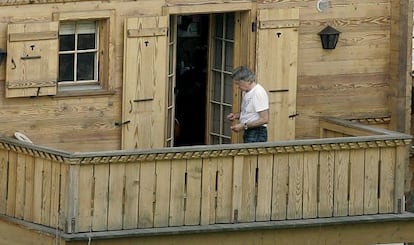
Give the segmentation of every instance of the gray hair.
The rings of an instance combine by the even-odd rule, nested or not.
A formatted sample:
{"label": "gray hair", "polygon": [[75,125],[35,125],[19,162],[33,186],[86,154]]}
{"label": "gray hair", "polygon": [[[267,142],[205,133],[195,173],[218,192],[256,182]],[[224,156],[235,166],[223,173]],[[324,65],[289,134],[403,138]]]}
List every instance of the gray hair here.
{"label": "gray hair", "polygon": [[256,78],[256,76],[254,72],[252,70],[245,66],[240,66],[236,68],[235,68],[231,76],[233,80],[238,81],[242,80],[243,81],[250,81],[255,82]]}

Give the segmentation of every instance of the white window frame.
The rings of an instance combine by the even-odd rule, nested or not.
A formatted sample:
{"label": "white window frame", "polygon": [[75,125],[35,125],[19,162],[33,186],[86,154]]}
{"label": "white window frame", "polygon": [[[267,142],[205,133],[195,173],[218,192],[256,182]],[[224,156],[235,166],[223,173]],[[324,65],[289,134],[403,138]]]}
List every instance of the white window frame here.
{"label": "white window frame", "polygon": [[[59,56],[63,54],[74,54],[74,63],[72,68],[74,76],[73,81],[58,81],[59,87],[79,85],[95,85],[95,86],[99,85],[99,66],[98,68],[99,60],[99,30],[97,21],[91,20],[84,20],[80,21],[72,21],[62,22],[59,27],[69,24],[74,24],[74,29],[70,34],[75,34],[75,39],[74,50],[63,51],[59,51]],[[93,63],[94,69],[93,80],[77,80],[77,73],[78,55],[83,53],[95,53],[94,64]],[[78,35],[84,31],[81,24],[84,23],[94,23],[95,45],[94,43],[95,48],[93,49],[78,50]],[[59,36],[65,34],[63,28],[60,28],[59,32]]]}
{"label": "white window frame", "polygon": [[80,82],[76,82],[69,84],[69,82],[58,82],[58,95],[65,96],[65,95],[72,96],[90,94],[113,93],[109,82],[114,73],[114,59],[109,58],[114,56],[114,52],[113,48],[115,40],[114,34],[115,26],[115,12],[112,8],[105,10],[101,10],[58,12],[54,12],[52,15],[52,19],[61,23],[70,22],[95,21],[97,34],[96,37],[97,60],[95,70],[96,81]]}

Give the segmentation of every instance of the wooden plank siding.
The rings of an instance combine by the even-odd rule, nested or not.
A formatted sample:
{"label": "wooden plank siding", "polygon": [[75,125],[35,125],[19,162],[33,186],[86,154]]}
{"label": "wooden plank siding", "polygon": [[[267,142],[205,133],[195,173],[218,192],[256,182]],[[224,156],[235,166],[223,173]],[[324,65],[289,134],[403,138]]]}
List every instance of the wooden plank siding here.
{"label": "wooden plank siding", "polygon": [[[5,49],[7,44],[7,26],[12,23],[23,23],[57,21],[65,21],[96,18],[108,24],[108,28],[103,28],[102,32],[109,36],[103,42],[108,48],[108,58],[103,61],[109,67],[102,75],[107,84],[105,91],[98,93],[70,93],[44,98],[0,99],[0,119],[2,135],[11,137],[18,128],[37,143],[70,151],[93,151],[122,149],[122,128],[115,123],[122,123],[122,107],[123,81],[125,37],[123,30],[127,19],[137,17],[160,16],[228,11],[242,15],[244,20],[243,33],[249,33],[237,50],[252,67],[256,67],[256,32],[250,32],[252,20],[256,19],[257,12],[263,9],[299,9],[299,43],[297,73],[297,82],[295,139],[317,138],[319,133],[317,116],[328,115],[346,118],[379,118],[387,116],[392,119],[378,126],[396,128],[399,121],[407,121],[408,102],[409,96],[407,86],[398,91],[399,84],[406,81],[403,76],[408,75],[406,62],[411,58],[402,49],[410,44],[403,45],[399,35],[407,31],[398,26],[399,21],[405,21],[409,16],[402,17],[407,0],[400,8],[399,3],[388,0],[358,0],[330,1],[326,12],[317,12],[316,1],[281,0],[202,0],[140,0],[104,1],[97,5],[96,1],[84,0],[8,0],[0,2],[2,18],[0,22],[0,46]],[[322,50],[318,33],[328,24],[342,32],[336,50]],[[154,97],[165,98],[166,91],[156,90]],[[0,71],[0,81],[6,81],[6,69]],[[163,121],[166,117],[160,112],[155,121]],[[5,94],[4,83],[0,83],[0,94]],[[162,130],[154,131],[160,137]],[[406,60],[402,67],[398,64]],[[398,128],[405,128],[406,123]]]}
{"label": "wooden plank siding", "polygon": [[[5,176],[5,188],[0,188],[0,195],[6,198],[0,201],[0,214],[17,219],[61,229],[70,233],[216,224],[242,223],[281,220],[293,220],[395,213],[401,212],[404,186],[404,168],[411,136],[334,118],[324,118],[321,130],[337,130],[352,137],[340,137],[323,139],[220,146],[187,147],[141,151],[122,151],[79,153],[61,152],[6,138],[0,138],[0,175]],[[356,132],[367,136],[353,137]]]}

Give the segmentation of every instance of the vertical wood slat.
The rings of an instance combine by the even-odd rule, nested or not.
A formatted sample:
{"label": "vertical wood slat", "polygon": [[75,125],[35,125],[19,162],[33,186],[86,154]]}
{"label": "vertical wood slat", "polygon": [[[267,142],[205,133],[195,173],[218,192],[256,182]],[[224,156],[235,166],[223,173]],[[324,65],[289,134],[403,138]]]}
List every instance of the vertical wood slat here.
{"label": "vertical wood slat", "polygon": [[396,151],[396,164],[395,177],[395,181],[394,185],[395,185],[394,207],[394,213],[398,213],[402,211],[403,200],[405,184],[405,175],[404,177],[405,169],[405,164],[409,162],[408,155],[409,150],[408,149],[409,146],[403,145],[398,145]]}
{"label": "vertical wood slat", "polygon": [[108,230],[113,230],[122,229],[123,212],[124,186],[125,167],[125,163],[113,163],[108,167],[110,168],[109,173],[109,182],[108,205]]}
{"label": "vertical wood slat", "polygon": [[138,162],[134,162],[126,164],[125,169],[125,209],[123,223],[123,229],[131,229],[138,228],[138,218],[139,200],[140,178],[140,168],[141,164]]}
{"label": "vertical wood slat", "polygon": [[365,173],[364,196],[364,214],[374,214],[378,213],[378,181],[379,175],[379,151],[377,147],[372,149],[365,149]]}
{"label": "vertical wood slat", "polygon": [[[215,188],[217,168],[217,158],[211,158],[203,160],[202,181],[202,190],[201,213],[201,222],[200,220],[201,225],[215,224],[215,203],[216,193]],[[233,197],[237,195],[239,192],[233,192]],[[237,207],[232,207],[235,208],[237,209]],[[234,198],[233,203],[234,205]]]}
{"label": "vertical wood slat", "polygon": [[187,196],[185,204],[185,218],[184,225],[200,225],[201,196],[201,192],[202,182],[201,178],[202,170],[202,159],[188,159],[187,162],[187,182],[186,184]]}
{"label": "vertical wood slat", "polygon": [[333,187],[334,183],[334,152],[328,151],[321,151],[320,154],[320,161],[319,159],[320,167],[319,193],[319,202],[318,211],[319,217],[332,217],[333,213],[333,201],[334,191]]}
{"label": "vertical wood slat", "polygon": [[364,210],[364,182],[365,160],[364,162],[365,154],[365,150],[350,150],[350,183],[349,191],[350,195],[349,200],[349,215],[362,215]]}
{"label": "vertical wood slat", "polygon": [[171,171],[171,187],[170,210],[170,219],[169,226],[179,226],[184,225],[184,208],[185,190],[185,186],[186,164],[186,160],[176,160],[173,164]]}
{"label": "vertical wood slat", "polygon": [[274,154],[273,177],[274,175],[273,182],[272,205],[272,217],[271,215],[272,220],[282,220],[286,219],[287,215],[287,206],[288,184],[289,178],[288,174],[289,168],[288,162],[289,162],[289,154]]}
{"label": "vertical wood slat", "polygon": [[240,221],[240,213],[242,208],[242,204],[243,200],[242,201],[243,185],[243,168],[244,156],[235,156],[233,161],[233,184],[232,189],[233,197],[232,204],[233,202],[232,210],[233,214],[232,215],[232,223],[236,223]]}
{"label": "vertical wood slat", "polygon": [[68,231],[68,224],[67,224],[65,219],[70,216],[69,215],[68,211],[69,203],[69,190],[70,184],[69,186],[70,174],[70,165],[68,164],[61,164],[60,173],[61,178],[60,181],[60,191],[59,212],[59,227],[61,230]]}
{"label": "vertical wood slat", "polygon": [[339,150],[341,151],[335,151],[335,156],[334,179],[334,216],[347,216],[349,211],[348,206],[349,208],[348,197],[348,188],[349,160],[349,151],[345,151]]}
{"label": "vertical wood slat", "polygon": [[16,180],[16,190],[15,217],[19,219],[23,219],[24,215],[24,208],[25,188],[25,155],[21,153],[18,153],[17,156]]}
{"label": "vertical wood slat", "polygon": [[44,159],[43,164],[43,168],[42,189],[42,195],[41,216],[41,223],[45,225],[49,225],[50,223],[50,210],[51,200],[52,176],[51,178],[52,172],[52,161],[47,159]]}
{"label": "vertical wood slat", "polygon": [[392,213],[394,209],[394,194],[395,190],[394,186],[395,184],[396,150],[395,148],[382,148],[380,154],[381,163],[380,166],[380,182],[379,191],[380,189],[379,198],[379,213]]}
{"label": "vertical wood slat", "polygon": [[95,166],[94,173],[94,186],[95,188],[94,193],[93,208],[93,212],[92,227],[93,231],[102,231],[107,230],[108,226],[108,209],[109,203],[108,205],[109,199],[109,175],[110,177],[109,170],[110,168],[108,164],[100,164]]}
{"label": "vertical wood slat", "polygon": [[302,218],[303,196],[303,154],[299,153],[289,154],[289,178],[287,212],[287,219],[298,219]]}
{"label": "vertical wood slat", "polygon": [[232,204],[233,200],[232,194],[233,180],[233,158],[226,157],[221,159],[217,163],[217,181],[216,185],[217,190],[216,197],[216,223],[227,223],[232,222],[233,216]]}
{"label": "vertical wood slat", "polygon": [[155,202],[154,219],[154,227],[167,227],[169,223],[169,217],[170,209],[169,211],[170,203],[170,188],[171,166],[172,164],[170,160],[163,161],[156,161],[156,168],[155,172],[156,176]]}
{"label": "vertical wood slat", "polygon": [[42,222],[41,218],[41,214],[40,210],[42,209],[42,203],[43,183],[43,165],[44,159],[40,158],[36,158],[35,160],[34,173],[34,183],[33,181],[34,189],[34,193],[36,193],[36,195],[34,195],[33,205],[33,209],[37,211],[34,212],[33,218],[33,222],[40,224]]}
{"label": "vertical wood slat", "polygon": [[318,175],[319,153],[317,152],[307,152],[304,156],[304,170],[303,193],[303,218],[316,218],[318,214],[318,199],[317,201],[318,195]]}
{"label": "vertical wood slat", "polygon": [[139,191],[138,227],[143,228],[152,227],[154,220],[154,211],[153,207],[155,199],[154,192],[155,194],[155,182],[156,184],[155,175],[156,167],[155,162],[141,162],[140,171],[140,182]]}
{"label": "vertical wood slat", "polygon": [[81,165],[79,175],[79,186],[81,189],[79,192],[79,204],[78,215],[77,215],[79,231],[92,231],[92,215],[93,185],[93,181],[94,169],[92,164],[87,165]]}
{"label": "vertical wood slat", "polygon": [[15,213],[16,203],[16,185],[17,165],[17,153],[12,151],[9,151],[9,155],[8,157],[9,161],[8,170],[8,183],[7,188],[8,186],[7,204],[6,211],[6,215],[13,217],[14,217]]}
{"label": "vertical wood slat", "polygon": [[8,179],[8,151],[1,149],[0,150],[0,214],[6,214],[7,201],[7,197]]}
{"label": "vertical wood slat", "polygon": [[70,233],[74,233],[78,232],[77,217],[78,212],[78,208],[79,188],[79,175],[80,165],[70,165],[69,168],[68,185],[68,189],[67,212],[67,216],[66,220],[67,226],[67,232]]}
{"label": "vertical wood slat", "polygon": [[273,155],[260,155],[258,161],[258,178],[257,182],[258,188],[257,187],[256,216],[256,221],[269,221],[271,218],[271,202],[272,198],[273,164]]}
{"label": "vertical wood slat", "polygon": [[244,158],[243,167],[242,190],[242,197],[241,210],[239,210],[239,214],[240,222],[249,222],[254,221],[255,217],[255,211],[256,205],[255,201],[256,195],[256,184],[255,180],[256,176],[257,160],[257,156],[247,156]]}
{"label": "vertical wood slat", "polygon": [[61,186],[61,166],[62,164],[58,162],[53,162],[52,165],[52,182],[51,195],[50,226],[53,227],[59,227],[59,223],[60,213],[59,214],[60,206]]}
{"label": "vertical wood slat", "polygon": [[35,166],[34,165],[35,162],[33,157],[29,155],[25,155],[24,159],[25,159],[25,186],[24,207],[24,220],[33,222],[34,217],[34,213],[38,210],[34,210],[34,197],[35,193],[34,192],[34,170]]}

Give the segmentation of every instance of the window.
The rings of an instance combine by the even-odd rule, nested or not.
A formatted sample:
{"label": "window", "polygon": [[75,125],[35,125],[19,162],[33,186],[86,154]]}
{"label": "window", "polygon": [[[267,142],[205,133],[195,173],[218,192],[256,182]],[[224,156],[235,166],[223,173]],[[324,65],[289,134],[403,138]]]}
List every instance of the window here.
{"label": "window", "polygon": [[80,21],[78,22],[64,22],[60,24],[59,35],[59,76],[58,80],[59,86],[72,85],[98,85],[98,38],[99,34],[98,33],[96,21]]}
{"label": "window", "polygon": [[109,58],[113,56],[114,30],[114,18],[115,14],[114,10],[98,10],[96,11],[64,12],[57,12],[53,14],[53,20],[59,22],[59,41],[58,56],[59,64],[57,77],[58,89],[58,95],[67,96],[74,96],[87,94],[106,93],[112,94],[109,82],[110,78],[113,73],[114,59]]}

